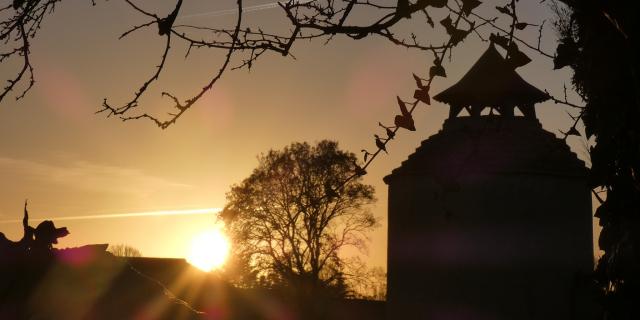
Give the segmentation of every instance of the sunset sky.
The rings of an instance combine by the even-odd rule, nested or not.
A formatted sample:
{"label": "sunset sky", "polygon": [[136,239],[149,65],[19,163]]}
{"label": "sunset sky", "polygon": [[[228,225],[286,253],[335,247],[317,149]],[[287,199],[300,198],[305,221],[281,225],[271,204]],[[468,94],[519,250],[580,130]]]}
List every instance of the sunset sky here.
{"label": "sunset sky", "polygon": [[[337,140],[342,148],[357,153],[364,148],[374,150],[373,133],[381,134],[378,121],[391,125],[397,112],[396,95],[409,99],[415,87],[412,72],[425,77],[434,57],[430,54],[397,47],[378,37],[356,41],[339,37],[325,45],[321,41],[296,43],[292,51],[296,60],[268,53],[256,63],[251,71],[241,70],[226,73],[216,87],[172,127],[162,131],[149,121],[123,122],[94,114],[105,97],[115,103],[125,103],[148,77],[159,62],[163,41],[154,27],[118,40],[118,36],[132,26],[147,21],[120,1],[101,1],[94,7],[87,1],[63,1],[44,25],[32,48],[37,83],[25,99],[17,102],[11,97],[0,104],[0,231],[16,241],[21,235],[22,206],[27,197],[32,218],[52,218],[181,210],[179,215],[149,215],[58,221],[57,226],[67,226],[71,234],[60,242],[60,247],[97,243],[127,244],[136,247],[146,256],[185,257],[192,235],[213,226],[215,218],[214,210],[187,214],[191,209],[223,208],[229,187],[248,176],[257,164],[256,155],[271,148],[279,149],[295,141]],[[446,106],[435,102],[431,107],[421,105],[415,114],[417,132],[401,131],[388,146],[390,154],[379,157],[369,170],[364,182],[375,185],[378,201],[373,209],[383,223],[372,235],[367,261],[373,266],[386,266],[386,224],[387,188],[381,179],[402,162],[425,139],[439,130],[449,110]],[[184,47],[176,43],[166,71],[142,102],[145,111],[161,115],[169,110],[170,102],[160,97],[160,91],[168,90],[186,98],[201,88],[220,66],[222,52],[201,51],[184,60]],[[177,23],[233,25],[235,17],[233,11],[234,1],[185,1]],[[562,97],[564,82],[570,87],[570,70],[553,71],[552,60],[523,49],[535,61],[517,70],[529,83]],[[472,36],[453,51],[452,63],[445,61],[448,77],[435,79],[432,95],[456,83],[488,46]],[[520,20],[536,24],[546,19],[542,48],[549,53],[554,52],[556,34],[552,28],[551,10],[535,1],[520,1]],[[558,130],[568,128],[571,120],[566,114],[567,108],[547,102],[536,107],[544,128],[559,135]],[[251,11],[245,17],[249,24],[281,29],[284,18],[280,8]],[[142,6],[163,16],[174,6],[171,0],[161,7],[154,1],[138,1]],[[585,159],[585,150],[579,137],[568,141],[580,158]],[[432,32],[421,18],[420,23],[401,25],[400,30],[420,29]],[[521,34],[535,43],[538,30],[534,26]],[[4,78],[16,65],[1,65],[0,72]],[[246,6],[269,4],[270,0],[245,1]],[[494,5],[484,3],[479,12],[495,12]],[[436,23],[435,39],[442,38],[443,28]],[[434,21],[444,17],[434,14]]]}

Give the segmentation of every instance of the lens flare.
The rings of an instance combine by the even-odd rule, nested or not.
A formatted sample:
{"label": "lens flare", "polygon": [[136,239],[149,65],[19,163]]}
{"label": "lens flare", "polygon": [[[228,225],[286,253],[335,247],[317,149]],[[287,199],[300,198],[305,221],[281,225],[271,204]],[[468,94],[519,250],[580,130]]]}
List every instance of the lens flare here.
{"label": "lens flare", "polygon": [[190,264],[203,271],[207,272],[221,267],[225,263],[230,251],[230,244],[228,239],[220,229],[213,229],[200,233],[193,238],[187,260]]}

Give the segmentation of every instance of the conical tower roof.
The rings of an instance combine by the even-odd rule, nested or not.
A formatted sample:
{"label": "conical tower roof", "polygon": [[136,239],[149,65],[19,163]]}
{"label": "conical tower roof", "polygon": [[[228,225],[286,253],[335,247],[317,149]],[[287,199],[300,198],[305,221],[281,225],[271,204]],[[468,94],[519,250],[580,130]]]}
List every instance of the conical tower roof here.
{"label": "conical tower roof", "polygon": [[530,106],[548,99],[548,95],[530,84],[521,78],[512,67],[498,52],[492,43],[480,58],[462,78],[457,83],[433,97],[437,101],[458,107],[474,106],[483,107],[499,107]]}

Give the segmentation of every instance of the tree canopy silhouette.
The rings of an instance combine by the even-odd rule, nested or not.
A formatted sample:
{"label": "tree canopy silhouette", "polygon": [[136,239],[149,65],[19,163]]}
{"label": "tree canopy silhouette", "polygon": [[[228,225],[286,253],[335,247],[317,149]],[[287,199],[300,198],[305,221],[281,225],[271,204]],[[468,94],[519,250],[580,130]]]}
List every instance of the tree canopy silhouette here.
{"label": "tree canopy silhouette", "polygon": [[107,251],[111,253],[116,256],[123,257],[141,257],[142,253],[136,248],[128,245],[122,244],[117,244],[115,245],[110,245]]}
{"label": "tree canopy silhouette", "polygon": [[362,183],[361,176],[344,185],[340,183],[352,173],[356,160],[355,154],[340,150],[336,142],[324,140],[312,146],[307,143],[294,143],[281,150],[272,150],[258,157],[259,165],[248,178],[233,186],[227,196],[228,202],[221,214],[233,243],[233,253],[244,258],[255,272],[273,285],[290,286],[310,294],[325,289],[344,287],[345,271],[349,266],[350,261],[341,257],[342,250],[348,247],[364,250],[367,244],[366,233],[377,225],[377,219],[366,207],[375,201],[373,187]]}
{"label": "tree canopy silhouette", "polygon": [[[638,53],[638,21],[633,1],[579,1],[563,0],[570,8],[557,10],[559,18],[558,25],[561,38],[554,61],[557,69],[568,65],[574,70],[573,85],[586,103],[576,121],[583,120],[586,138],[595,137],[595,145],[590,151],[592,166],[590,175],[591,187],[595,189],[594,193],[601,203],[595,214],[602,228],[598,243],[604,254],[597,263],[595,279],[602,294],[602,302],[606,312],[606,319],[639,319],[640,312],[636,303],[640,290],[640,174],[640,126],[638,122],[640,118],[640,83],[638,79],[640,68]],[[568,132],[579,134],[575,124]]]}

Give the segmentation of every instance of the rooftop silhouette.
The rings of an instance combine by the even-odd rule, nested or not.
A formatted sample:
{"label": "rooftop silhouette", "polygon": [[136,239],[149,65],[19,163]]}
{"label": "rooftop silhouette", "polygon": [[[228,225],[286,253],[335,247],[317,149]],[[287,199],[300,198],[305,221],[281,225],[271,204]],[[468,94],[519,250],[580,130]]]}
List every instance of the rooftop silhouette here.
{"label": "rooftop silhouette", "polygon": [[496,49],[492,42],[485,52],[464,76],[455,84],[433,97],[437,101],[451,105],[449,118],[455,118],[465,107],[471,116],[479,116],[486,107],[495,108],[502,116],[514,116],[514,107],[518,107],[526,118],[535,118],[534,104],[550,99],[546,93],[533,86],[520,77],[513,67]]}

